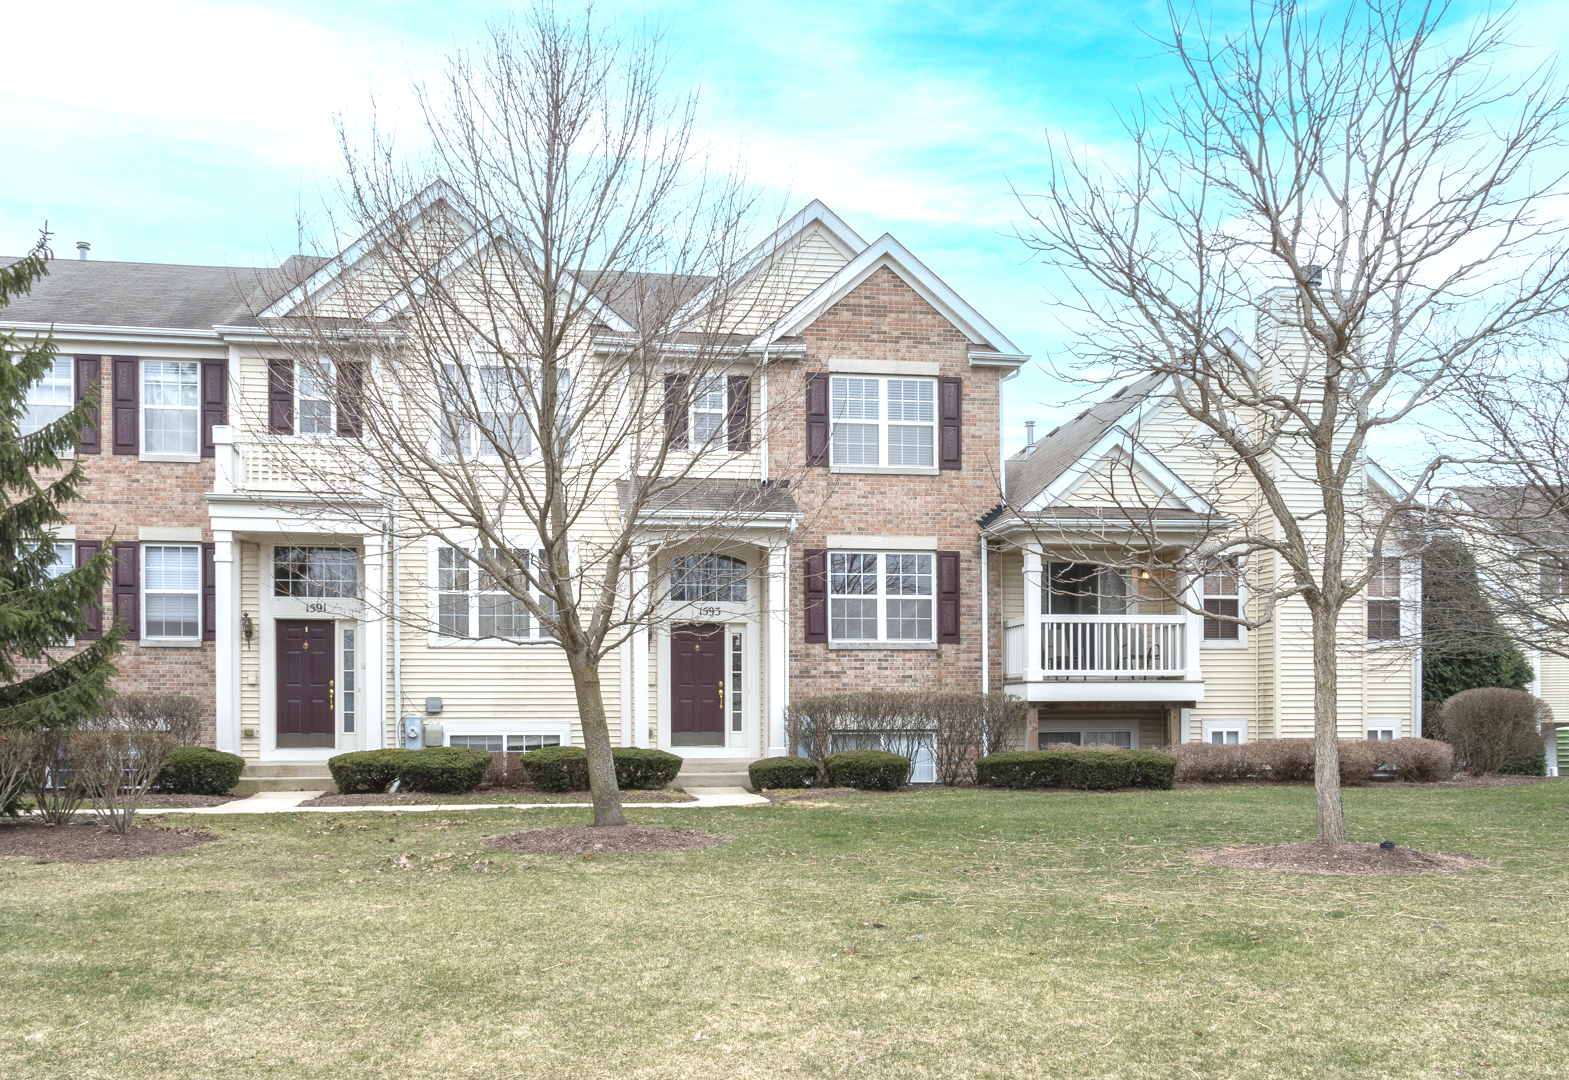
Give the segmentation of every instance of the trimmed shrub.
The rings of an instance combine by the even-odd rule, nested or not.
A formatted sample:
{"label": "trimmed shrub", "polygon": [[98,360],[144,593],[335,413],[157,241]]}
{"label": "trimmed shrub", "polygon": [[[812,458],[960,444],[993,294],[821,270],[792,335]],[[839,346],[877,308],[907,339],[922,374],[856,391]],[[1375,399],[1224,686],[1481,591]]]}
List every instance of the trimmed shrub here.
{"label": "trimmed shrub", "polygon": [[226,795],[235,787],[245,766],[245,760],[240,756],[202,747],[184,746],[171,751],[153,785],[154,791],[186,795]]}
{"label": "trimmed shrub", "polygon": [[413,791],[456,794],[471,790],[479,785],[491,763],[491,755],[486,751],[463,747],[431,747],[408,752],[402,759],[398,774],[402,787]]}
{"label": "trimmed shrub", "polygon": [[931,753],[937,781],[949,785],[972,779],[974,758],[998,751],[1022,738],[1028,710],[1027,703],[997,691],[988,695],[960,692],[869,691],[821,695],[795,701],[786,709],[785,723],[790,753],[806,755],[822,764],[834,750],[873,747],[914,759],[921,752]]}
{"label": "trimmed shrub", "polygon": [[513,788],[522,786],[526,781],[526,771],[521,763],[522,752],[491,752],[491,762],[481,782],[482,787]]}
{"label": "trimmed shrub", "polygon": [[[1454,748],[1456,759],[1478,775],[1501,773],[1510,768],[1534,768],[1538,754],[1543,756],[1542,767],[1545,773],[1545,746],[1541,730],[1543,723],[1552,720],[1551,710],[1543,701],[1524,691],[1498,688],[1483,688],[1464,691],[1451,697],[1443,704],[1442,717],[1444,737]],[[1540,775],[1544,773],[1528,772],[1523,775]]]}
{"label": "trimmed shrub", "polygon": [[1432,782],[1449,779],[1453,775],[1454,759],[1453,748],[1446,743],[1435,739],[1419,738],[1403,738],[1370,743],[1376,756],[1378,769],[1388,773],[1395,780],[1414,782]]}
{"label": "trimmed shrub", "polygon": [[145,730],[166,732],[175,740],[177,746],[197,746],[203,739],[203,709],[200,702],[187,695],[168,693],[126,693],[118,695],[106,702],[101,716],[86,721],[84,728]]}
{"label": "trimmed shrub", "polygon": [[1082,790],[1112,790],[1128,787],[1171,789],[1177,766],[1176,760],[1170,755],[1156,751],[1115,749],[1107,750],[1073,748],[998,753],[978,760],[976,766],[979,782],[995,787],[1018,789],[1064,787]]}
{"label": "trimmed shrub", "polygon": [[[521,755],[520,761],[531,783],[542,791],[556,792],[588,790],[590,782],[585,749],[581,747],[557,747],[542,748]],[[618,788],[625,790],[661,788],[669,784],[679,772],[684,759],[677,755],[651,749],[617,747],[612,749]]]}
{"label": "trimmed shrub", "polygon": [[911,764],[910,759],[901,755],[875,750],[855,750],[826,755],[824,762],[828,781],[831,785],[870,790],[895,790],[907,781]]}
{"label": "trimmed shrub", "polygon": [[821,778],[818,764],[811,759],[791,756],[780,756],[753,761],[748,767],[749,779],[754,790],[802,788],[812,786]]}
{"label": "trimmed shrub", "polygon": [[1500,769],[1500,775],[1529,776],[1543,777],[1547,775],[1547,758],[1545,746],[1538,748],[1534,755],[1528,755],[1513,759]]}
{"label": "trimmed shrub", "polygon": [[340,794],[377,793],[383,792],[398,777],[402,760],[415,751],[405,749],[385,749],[344,753],[331,758],[326,762]]}
{"label": "trimmed shrub", "polygon": [[678,755],[655,749],[618,747],[612,750],[618,788],[625,790],[647,790],[664,788],[678,775],[684,760]]}
{"label": "trimmed shrub", "polygon": [[[1241,745],[1221,745],[1206,743],[1179,744],[1171,749],[1176,761],[1176,779],[1183,782],[1203,782],[1212,783],[1256,779],[1295,783],[1313,783],[1316,759],[1313,739],[1265,739]],[[1378,766],[1377,746],[1384,745],[1361,738],[1339,741],[1339,771],[1342,785],[1366,784]]]}

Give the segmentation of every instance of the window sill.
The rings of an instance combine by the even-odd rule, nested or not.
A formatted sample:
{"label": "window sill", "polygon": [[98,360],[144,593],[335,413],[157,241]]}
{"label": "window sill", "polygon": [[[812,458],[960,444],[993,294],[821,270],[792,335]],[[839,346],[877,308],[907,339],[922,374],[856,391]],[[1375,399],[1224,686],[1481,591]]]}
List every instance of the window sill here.
{"label": "window sill", "polygon": [[200,649],[203,645],[203,641],[198,639],[141,638],[138,643],[141,648]]}
{"label": "window sill", "polygon": [[511,639],[493,638],[474,639],[470,638],[450,638],[430,636],[427,643],[429,648],[480,648],[509,649],[519,647],[536,647],[556,644],[555,640],[550,638]]}
{"label": "window sill", "polygon": [[937,476],[942,470],[936,467],[871,466],[848,465],[830,465],[830,472],[834,474],[900,475]]}
{"label": "window sill", "polygon": [[940,646],[934,642],[828,642],[828,648],[832,651],[868,650],[883,650],[936,651]]}
{"label": "window sill", "polygon": [[1212,640],[1202,640],[1200,646],[1201,650],[1231,650],[1244,649],[1248,647],[1248,643],[1246,639],[1228,640]]}
{"label": "window sill", "polygon": [[200,463],[203,459],[200,454],[160,454],[142,453],[138,455],[138,461],[153,463]]}

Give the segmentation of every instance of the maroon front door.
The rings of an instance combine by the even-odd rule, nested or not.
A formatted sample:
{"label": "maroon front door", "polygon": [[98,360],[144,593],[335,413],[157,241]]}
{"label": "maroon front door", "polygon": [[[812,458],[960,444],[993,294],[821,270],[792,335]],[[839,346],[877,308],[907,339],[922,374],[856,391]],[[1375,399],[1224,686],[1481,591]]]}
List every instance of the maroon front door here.
{"label": "maroon front door", "polygon": [[671,634],[671,744],[677,746],[723,746],[725,742],[724,713],[724,635],[722,626],[714,624],[690,624],[673,627]]}
{"label": "maroon front door", "polygon": [[334,622],[320,620],[277,620],[277,747],[282,748],[335,747],[334,688]]}

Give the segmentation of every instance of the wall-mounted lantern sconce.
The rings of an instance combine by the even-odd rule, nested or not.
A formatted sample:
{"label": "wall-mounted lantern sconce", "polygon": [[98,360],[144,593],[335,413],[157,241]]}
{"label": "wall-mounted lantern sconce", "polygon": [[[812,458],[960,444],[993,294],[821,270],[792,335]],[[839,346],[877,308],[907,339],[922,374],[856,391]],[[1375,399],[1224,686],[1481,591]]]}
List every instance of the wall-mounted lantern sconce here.
{"label": "wall-mounted lantern sconce", "polygon": [[246,643],[250,642],[254,633],[254,622],[248,612],[242,612],[242,616],[240,622],[241,633]]}

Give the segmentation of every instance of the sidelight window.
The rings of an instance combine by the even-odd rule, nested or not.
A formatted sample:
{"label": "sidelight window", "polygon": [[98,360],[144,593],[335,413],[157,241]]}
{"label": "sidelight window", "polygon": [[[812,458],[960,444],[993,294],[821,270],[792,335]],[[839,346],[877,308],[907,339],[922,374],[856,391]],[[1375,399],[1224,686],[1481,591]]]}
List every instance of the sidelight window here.
{"label": "sidelight window", "polygon": [[933,554],[831,552],[829,556],[829,611],[830,639],[834,641],[932,641],[934,599]]}
{"label": "sidelight window", "polygon": [[356,678],[357,662],[356,633],[353,627],[345,627],[342,632],[343,669],[341,679],[341,693],[340,697],[343,722],[342,730],[346,734],[355,733],[357,687]]}

